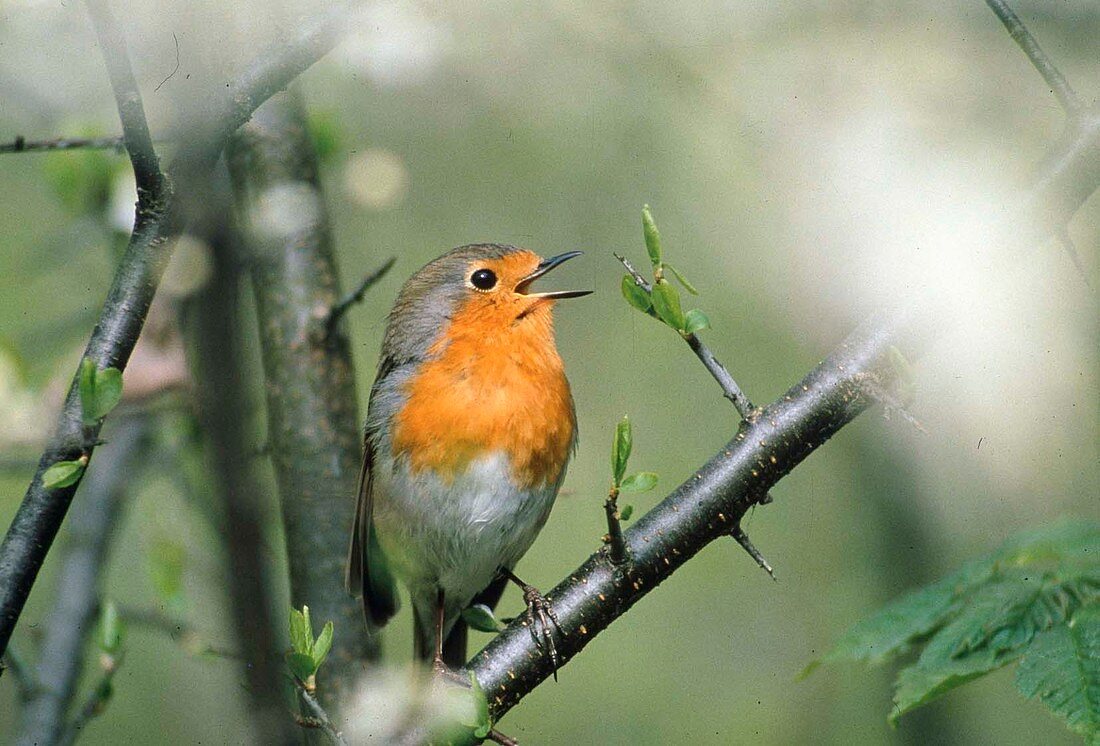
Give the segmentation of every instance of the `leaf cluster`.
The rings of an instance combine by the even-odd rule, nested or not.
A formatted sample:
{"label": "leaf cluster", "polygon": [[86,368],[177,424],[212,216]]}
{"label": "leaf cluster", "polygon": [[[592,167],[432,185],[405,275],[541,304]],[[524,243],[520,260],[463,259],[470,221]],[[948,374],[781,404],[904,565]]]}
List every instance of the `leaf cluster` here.
{"label": "leaf cluster", "polygon": [[683,310],[679,290],[666,278],[665,273],[670,273],[689,294],[698,296],[698,291],[675,267],[664,261],[660,235],[648,205],[642,210],[643,232],[647,251],[653,270],[653,281],[648,289],[629,274],[622,277],[621,288],[624,297],[631,306],[661,321],[685,337],[710,327],[709,318],[699,309]]}
{"label": "leaf cluster", "polygon": [[1084,736],[1089,744],[1100,744],[1100,524],[1067,520],[1043,529],[1019,535],[988,556],[972,561],[947,577],[903,597],[851,628],[828,654],[811,664],[806,674],[819,664],[851,659],[876,664],[919,651],[917,657],[899,671],[890,722],[964,684],[1016,661],[1015,687],[1025,696],[1041,701],[1073,731]]}
{"label": "leaf cluster", "polygon": [[[624,416],[622,420],[617,424],[611,452],[612,482],[612,489],[616,496],[619,492],[630,493],[642,493],[650,491],[656,487],[659,477],[657,473],[645,471],[631,474],[626,474],[629,459],[631,454],[633,442],[632,427],[628,417]],[[633,506],[625,505],[619,511],[621,520],[628,520],[633,512]]]}
{"label": "leaf cluster", "polygon": [[301,610],[290,609],[289,630],[291,649],[286,655],[287,662],[292,674],[309,688],[312,688],[312,679],[326,658],[331,648],[335,628],[330,620],[325,624],[320,635],[315,639],[308,606],[303,606]]}

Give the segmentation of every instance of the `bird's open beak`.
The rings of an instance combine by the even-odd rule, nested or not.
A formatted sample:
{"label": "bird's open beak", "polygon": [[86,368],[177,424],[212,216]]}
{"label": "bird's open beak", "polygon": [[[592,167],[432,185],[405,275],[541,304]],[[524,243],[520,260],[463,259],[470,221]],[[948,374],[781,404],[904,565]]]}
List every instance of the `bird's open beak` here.
{"label": "bird's open beak", "polygon": [[582,251],[570,251],[547,259],[538,264],[534,271],[522,278],[515,288],[515,292],[533,298],[556,299],[571,298],[584,296],[594,292],[590,290],[567,290],[529,293],[528,289],[533,282],[568,260],[581,255]]}

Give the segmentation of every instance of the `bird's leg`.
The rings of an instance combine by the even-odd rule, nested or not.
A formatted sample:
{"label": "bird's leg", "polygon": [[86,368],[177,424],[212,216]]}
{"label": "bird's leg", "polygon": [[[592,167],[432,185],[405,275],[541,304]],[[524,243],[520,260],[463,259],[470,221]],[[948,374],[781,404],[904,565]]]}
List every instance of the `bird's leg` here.
{"label": "bird's leg", "polygon": [[521,588],[526,606],[527,626],[537,646],[548,654],[553,668],[553,675],[556,682],[560,659],[554,641],[554,628],[559,633],[564,635],[558,621],[557,616],[549,602],[536,588],[522,581],[507,568],[502,566],[499,571],[501,575],[517,585]]}
{"label": "bird's leg", "polygon": [[443,634],[445,619],[444,590],[440,587],[437,592],[435,624],[435,652],[433,660],[433,671],[438,675],[447,675],[449,671],[443,660]]}

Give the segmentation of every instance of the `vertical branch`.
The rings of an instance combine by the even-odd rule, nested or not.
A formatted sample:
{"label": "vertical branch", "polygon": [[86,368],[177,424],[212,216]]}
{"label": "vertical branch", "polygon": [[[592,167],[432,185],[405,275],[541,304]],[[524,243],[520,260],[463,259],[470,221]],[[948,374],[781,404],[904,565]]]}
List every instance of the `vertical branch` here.
{"label": "vertical branch", "polygon": [[[263,545],[265,527],[269,524],[273,507],[264,498],[251,467],[250,453],[246,443],[246,371],[240,348],[239,300],[240,282],[238,239],[225,214],[214,214],[209,237],[213,253],[214,272],[210,282],[194,303],[197,380],[202,382],[197,388],[201,420],[210,445],[209,458],[215,490],[221,499],[228,570],[228,596],[241,649],[257,743],[278,744],[297,742],[297,737],[283,697],[284,665],[279,654],[278,624],[273,602],[272,583]],[[225,196],[219,193],[209,198],[216,204]]]}
{"label": "vertical branch", "polygon": [[[290,573],[291,600],[294,606],[308,605],[317,621],[333,620],[336,631],[332,650],[320,676],[319,694],[329,708],[352,687],[366,660],[380,657],[379,639],[368,637],[359,605],[343,590],[342,578],[361,456],[354,374],[347,337],[328,321],[340,292],[330,229],[318,179],[317,162],[300,101],[292,94],[279,94],[257,110],[255,117],[231,138],[226,154],[242,221],[248,225],[252,279],[266,384],[269,446],[279,490]],[[284,230],[274,231],[264,207],[270,208],[284,198],[301,200],[293,205],[282,204],[278,219]]]}
{"label": "vertical branch", "polygon": [[36,675],[36,685],[23,710],[20,744],[53,744],[61,737],[66,717],[83,669],[85,644],[93,627],[100,600],[101,582],[108,554],[112,532],[117,528],[123,508],[125,484],[146,442],[149,430],[148,416],[140,413],[120,418],[111,432],[111,442],[89,471],[84,490],[84,498],[71,517],[60,573],[55,605],[47,618]]}

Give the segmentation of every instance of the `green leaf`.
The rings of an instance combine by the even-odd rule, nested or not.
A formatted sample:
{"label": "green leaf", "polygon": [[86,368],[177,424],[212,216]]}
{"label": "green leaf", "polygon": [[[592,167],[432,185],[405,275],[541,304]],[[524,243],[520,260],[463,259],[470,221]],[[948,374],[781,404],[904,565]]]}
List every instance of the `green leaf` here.
{"label": "green leaf", "polygon": [[148,553],[148,570],[151,583],[155,592],[160,600],[179,611],[183,600],[183,575],[186,552],[182,543],[162,537],[155,539]]}
{"label": "green leaf", "polygon": [[612,450],[611,463],[614,483],[617,488],[621,484],[632,449],[632,434],[631,423],[625,415],[617,425]]}
{"label": "green leaf", "polygon": [[309,118],[309,133],[319,161],[326,162],[336,155],[340,147],[343,136],[342,129],[337,112],[331,110],[321,111],[313,111],[311,106]]}
{"label": "green leaf", "polygon": [[97,420],[104,417],[117,406],[122,396],[122,374],[119,369],[112,367],[97,371],[95,387],[96,391],[94,413]]}
{"label": "green leaf", "polygon": [[475,708],[475,720],[472,724],[474,731],[474,736],[479,739],[485,738],[493,728],[486,695],[475,675],[471,671],[469,675],[471,686],[471,694]]}
{"label": "green leaf", "polygon": [[94,361],[89,358],[83,358],[80,366],[78,387],[82,410],[82,419],[85,425],[94,424],[96,420],[93,415],[95,404],[96,365]]}
{"label": "green leaf", "polygon": [[685,333],[691,334],[701,330],[711,328],[709,319],[704,312],[699,309],[690,309],[685,315]]}
{"label": "green leaf", "polygon": [[327,621],[321,633],[313,645],[312,652],[312,658],[315,670],[319,669],[324,662],[328,655],[333,641],[334,633],[334,626],[332,621]]}
{"label": "green leaf", "polygon": [[97,370],[94,361],[85,357],[81,363],[78,386],[82,410],[82,418],[85,425],[93,425],[108,414],[121,401],[122,389],[122,372],[115,367]]}
{"label": "green leaf", "polygon": [[976,589],[965,599],[966,603],[957,617],[935,634],[922,652],[916,664],[900,672],[891,720],[971,680],[1017,659],[1038,633],[1064,623],[1082,602],[1087,603],[1097,598],[1100,588],[1087,582],[1075,580],[1066,581],[1050,576],[1043,577],[1032,571],[1021,568],[1010,568],[995,580]]}
{"label": "green leaf", "polygon": [[676,278],[687,291],[692,295],[699,295],[698,290],[684,277],[680,271],[670,264],[665,263],[663,267],[668,270],[671,271]]}
{"label": "green leaf", "polygon": [[113,601],[108,600],[102,604],[100,612],[98,642],[98,646],[102,652],[109,654],[116,654],[121,646],[123,634],[123,625],[117,607]]}
{"label": "green leaf", "polygon": [[303,612],[293,608],[290,610],[289,627],[289,633],[292,651],[308,656],[312,661],[312,634],[308,617],[308,607],[303,606]]}
{"label": "green leaf", "polygon": [[641,493],[649,491],[656,487],[658,480],[658,475],[653,472],[640,472],[628,476],[622,481],[621,488],[621,492],[632,493]]}
{"label": "green leaf", "polygon": [[624,297],[630,305],[639,310],[650,315],[655,315],[649,293],[642,287],[638,285],[630,275],[624,275],[622,279],[621,286],[622,293]]}
{"label": "green leaf", "polygon": [[622,521],[626,521],[630,519],[634,511],[634,507],[630,503],[622,506],[619,510],[619,519]]}
{"label": "green leaf", "polygon": [[83,460],[72,460],[56,462],[46,469],[42,477],[42,484],[47,489],[55,489],[69,486],[77,482],[83,474],[87,463]]}
{"label": "green leaf", "polygon": [[644,205],[642,213],[643,231],[648,255],[654,268],[660,267],[662,260],[662,253],[660,241],[660,235],[648,205]]}
{"label": "green leaf", "polygon": [[287,663],[293,675],[303,682],[305,681],[316,672],[316,668],[313,657],[309,654],[298,652],[289,652],[286,657]]}
{"label": "green leaf", "polygon": [[681,306],[678,291],[666,280],[662,279],[655,283],[651,296],[655,312],[661,320],[677,331],[684,331],[686,322]]}
{"label": "green leaf", "polygon": [[819,662],[828,663],[840,660],[853,660],[880,663],[907,652],[912,644],[938,629],[961,607],[960,597],[988,577],[992,571],[992,564],[987,562],[969,564],[959,571],[925,588],[908,594],[888,605],[870,617],[854,625]]}
{"label": "green leaf", "polygon": [[504,625],[500,621],[496,619],[491,609],[487,606],[483,604],[475,604],[462,611],[461,615],[463,620],[472,628],[479,631],[491,633],[498,632],[504,629]]}
{"label": "green leaf", "polygon": [[1037,636],[1018,666],[1014,684],[1024,696],[1041,701],[1073,731],[1085,737],[1088,743],[1100,743],[1100,603],[1078,611],[1069,624],[1057,626]]}

